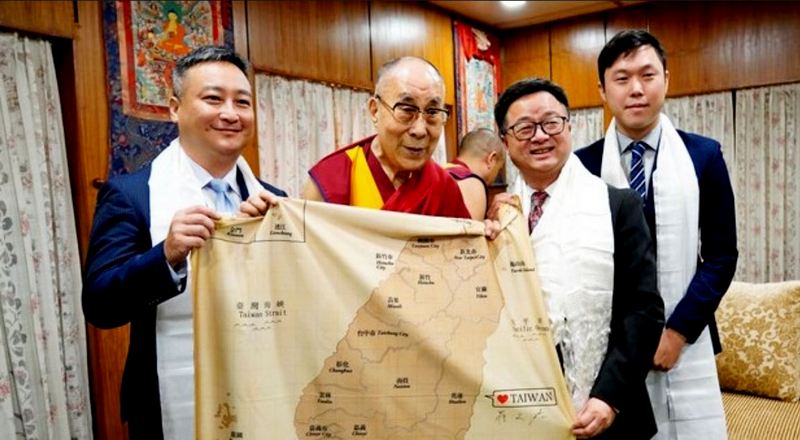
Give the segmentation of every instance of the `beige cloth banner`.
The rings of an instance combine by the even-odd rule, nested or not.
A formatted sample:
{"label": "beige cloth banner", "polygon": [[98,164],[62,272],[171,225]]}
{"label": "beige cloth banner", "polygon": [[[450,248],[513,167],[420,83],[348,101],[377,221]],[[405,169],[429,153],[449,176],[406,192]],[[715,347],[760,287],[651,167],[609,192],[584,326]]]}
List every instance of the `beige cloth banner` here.
{"label": "beige cloth banner", "polygon": [[505,230],[491,243],[484,238],[482,222],[412,215],[285,199],[263,219],[235,219],[223,221],[205,247],[193,255],[196,391],[196,430],[198,439],[455,439],[569,439],[573,411],[550,335],[550,327],[535,271],[534,258],[521,214],[507,206],[500,218]]}

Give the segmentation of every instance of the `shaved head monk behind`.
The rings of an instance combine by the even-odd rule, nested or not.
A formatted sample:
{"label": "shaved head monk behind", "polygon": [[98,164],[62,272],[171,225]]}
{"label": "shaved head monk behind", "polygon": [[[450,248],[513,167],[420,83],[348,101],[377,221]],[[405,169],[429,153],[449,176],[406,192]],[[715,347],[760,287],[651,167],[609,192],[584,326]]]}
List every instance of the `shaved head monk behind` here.
{"label": "shaved head monk behind", "polygon": [[473,219],[480,220],[484,219],[488,205],[488,187],[497,177],[505,162],[505,147],[500,137],[492,130],[485,128],[479,128],[469,132],[461,139],[457,158],[444,167],[458,183],[466,205]]}

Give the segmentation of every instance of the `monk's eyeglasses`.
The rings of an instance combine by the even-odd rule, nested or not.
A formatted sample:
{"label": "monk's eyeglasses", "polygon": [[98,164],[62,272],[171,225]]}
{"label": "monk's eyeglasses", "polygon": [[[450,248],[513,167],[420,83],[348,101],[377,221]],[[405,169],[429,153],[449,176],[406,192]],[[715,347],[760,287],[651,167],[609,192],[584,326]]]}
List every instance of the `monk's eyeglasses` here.
{"label": "monk's eyeglasses", "polygon": [[375,98],[392,113],[393,117],[399,122],[403,124],[412,124],[416,119],[418,114],[421,114],[425,122],[431,125],[443,125],[447,120],[449,116],[449,111],[441,108],[431,107],[421,109],[415,105],[401,102],[399,102],[391,106],[383,100],[380,96],[376,94]]}

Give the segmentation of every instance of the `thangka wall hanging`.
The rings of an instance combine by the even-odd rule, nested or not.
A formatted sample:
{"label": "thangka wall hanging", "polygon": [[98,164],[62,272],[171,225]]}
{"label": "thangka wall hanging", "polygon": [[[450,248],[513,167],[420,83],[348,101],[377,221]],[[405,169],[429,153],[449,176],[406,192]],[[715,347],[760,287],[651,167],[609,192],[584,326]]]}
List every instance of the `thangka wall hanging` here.
{"label": "thangka wall hanging", "polygon": [[171,92],[171,73],[176,61],[197,47],[212,44],[222,44],[221,3],[208,1],[117,1],[117,27],[120,55],[123,110],[125,114],[147,119],[169,120],[168,103]]}
{"label": "thangka wall hanging", "polygon": [[215,1],[151,1],[105,0],[103,6],[110,113],[110,147],[109,176],[130,173],[147,164],[177,136],[177,127],[169,121],[168,103],[171,92],[171,73],[177,59],[202,45],[215,44],[233,47],[233,28],[231,18],[231,2],[227,0]]}
{"label": "thangka wall hanging", "polygon": [[456,51],[456,94],[458,109],[458,129],[459,139],[468,132],[477,128],[486,128],[495,129],[493,110],[499,93],[500,81],[500,51],[499,40],[494,36],[468,25],[454,21],[454,31]]}

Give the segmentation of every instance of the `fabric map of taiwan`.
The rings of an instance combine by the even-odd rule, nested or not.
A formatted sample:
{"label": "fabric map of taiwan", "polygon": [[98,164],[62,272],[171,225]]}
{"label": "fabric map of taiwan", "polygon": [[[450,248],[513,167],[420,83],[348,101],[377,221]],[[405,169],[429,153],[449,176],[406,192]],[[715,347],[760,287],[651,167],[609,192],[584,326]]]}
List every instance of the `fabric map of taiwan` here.
{"label": "fabric map of taiwan", "polygon": [[263,219],[228,219],[219,223],[211,240],[192,256],[195,336],[196,395],[196,430],[198,439],[550,439],[571,439],[572,408],[557,359],[522,214],[508,205],[501,212],[502,231],[495,241],[486,241],[481,222],[404,214],[283,198]]}

